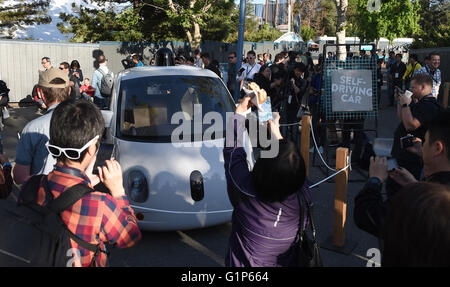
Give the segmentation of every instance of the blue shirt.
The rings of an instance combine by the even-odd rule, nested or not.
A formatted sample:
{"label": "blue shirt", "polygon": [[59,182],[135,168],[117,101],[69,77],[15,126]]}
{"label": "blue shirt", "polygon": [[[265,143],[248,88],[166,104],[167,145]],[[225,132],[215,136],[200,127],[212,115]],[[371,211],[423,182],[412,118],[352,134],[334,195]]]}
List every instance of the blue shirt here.
{"label": "blue shirt", "polygon": [[413,76],[417,74],[427,74],[432,78],[433,84],[432,91],[432,95],[437,98],[439,91],[442,79],[441,78],[441,73],[440,69],[436,69],[434,73],[432,73],[429,67],[429,65],[425,65],[425,66],[419,69],[415,72],[414,72]]}
{"label": "blue shirt", "polygon": [[140,67],[144,66],[142,62],[140,60],[136,65],[136,67]]}
{"label": "blue shirt", "polygon": [[[95,90],[95,92],[94,96],[99,98],[103,100],[103,96],[101,94],[101,81],[103,77],[102,73],[100,71],[96,70],[95,70],[92,77],[92,81],[91,85]],[[109,70],[107,66],[100,66],[99,69],[102,69],[105,74],[108,73]]]}
{"label": "blue shirt", "polygon": [[58,104],[50,106],[46,114],[35,119],[27,124],[22,131],[16,150],[16,156],[15,163],[23,165],[30,166],[30,175],[47,174],[52,171],[56,161],[49,153],[45,145],[49,141],[50,135],[50,123],[53,111]]}

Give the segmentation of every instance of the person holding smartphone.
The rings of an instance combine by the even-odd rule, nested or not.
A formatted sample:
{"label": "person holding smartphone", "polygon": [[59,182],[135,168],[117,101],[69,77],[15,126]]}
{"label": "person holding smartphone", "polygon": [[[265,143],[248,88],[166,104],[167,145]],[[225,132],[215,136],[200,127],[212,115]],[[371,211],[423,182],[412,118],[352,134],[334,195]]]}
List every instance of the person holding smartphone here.
{"label": "person holding smartphone", "polygon": [[[394,141],[391,154],[396,160],[398,165],[406,169],[418,180],[422,172],[423,164],[422,159],[417,155],[402,147],[401,143],[401,139],[410,134],[424,142],[426,132],[429,126],[429,124],[442,108],[442,107],[432,95],[432,80],[427,74],[417,74],[412,78],[411,83],[412,97],[408,97],[400,88],[397,88],[397,96],[398,102],[397,109],[397,113],[400,123],[394,133]],[[387,186],[387,192],[389,198],[391,196],[400,189],[399,185],[393,181],[388,179]]]}
{"label": "person holding smartphone", "polygon": [[[42,179],[40,185],[36,185],[36,203],[43,206],[48,205],[52,198],[56,199],[72,187],[80,184],[88,187],[92,190],[69,208],[59,214],[66,227],[81,240],[101,247],[99,254],[87,249],[71,238],[71,248],[80,252],[73,260],[72,267],[89,267],[93,262],[95,266],[109,266],[107,245],[122,248],[131,247],[140,240],[141,236],[134,211],[131,207],[124,189],[121,165],[113,158],[105,161],[105,166],[97,167],[98,176],[93,174],[93,170],[104,129],[104,121],[100,111],[93,103],[85,100],[77,101],[70,99],[59,104],[53,112],[50,124],[50,138],[46,147],[51,156],[55,158],[56,164],[53,169],[46,177],[48,191],[44,186],[46,180]],[[103,193],[93,188],[101,181],[108,189],[108,193]],[[19,203],[24,200],[22,190],[19,194]]]}

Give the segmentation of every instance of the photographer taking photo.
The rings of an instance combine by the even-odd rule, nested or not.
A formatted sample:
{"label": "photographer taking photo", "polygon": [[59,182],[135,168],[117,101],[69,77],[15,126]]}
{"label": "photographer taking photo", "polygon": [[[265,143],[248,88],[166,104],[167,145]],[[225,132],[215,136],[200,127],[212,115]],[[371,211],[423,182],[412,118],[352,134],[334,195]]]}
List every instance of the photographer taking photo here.
{"label": "photographer taking photo", "polygon": [[[405,93],[403,93],[397,88],[398,93],[396,97],[398,101],[397,109],[397,113],[400,123],[394,133],[394,141],[391,154],[396,160],[398,165],[406,169],[418,180],[422,172],[423,164],[421,157],[409,151],[406,146],[402,146],[401,139],[409,135],[409,134],[419,139],[423,142],[425,138],[425,134],[432,120],[443,108],[432,94],[432,89],[433,83],[431,78],[425,74],[417,74],[411,80],[411,85],[412,97],[408,97]],[[386,187],[388,198],[401,188],[396,182],[389,179]]]}
{"label": "photographer taking photo", "polygon": [[284,95],[285,105],[286,109],[281,113],[286,113],[282,117],[283,121],[281,122],[290,126],[282,126],[282,133],[286,138],[290,138],[294,143],[299,144],[299,127],[297,123],[299,122],[298,115],[299,110],[301,106],[303,96],[307,88],[307,82],[304,78],[304,74],[306,70],[306,66],[302,63],[294,63],[293,66],[292,72],[289,73],[289,82],[284,84],[287,85],[287,94]]}
{"label": "photographer taking photo", "polygon": [[[375,236],[381,236],[380,232],[384,221],[387,206],[390,198],[385,202],[382,198],[381,192],[383,183],[389,179],[402,187],[418,181],[408,170],[402,167],[396,168],[392,171],[388,171],[387,158],[371,158],[369,172],[369,179],[365,186],[355,198],[354,219],[356,224],[359,228],[368,232]],[[411,153],[415,154],[423,160],[424,166],[424,181],[442,184],[450,186],[450,109],[441,111],[429,124],[429,129],[426,131],[424,143],[417,137],[413,146],[406,149]]]}
{"label": "photographer taking photo", "polygon": [[[79,255],[74,258],[73,267],[107,266],[108,262],[106,245],[110,244],[122,248],[130,247],[140,240],[141,235],[134,212],[131,208],[123,187],[122,171],[119,163],[114,159],[106,160],[106,165],[98,168],[98,177],[92,173],[100,145],[100,140],[104,130],[104,121],[99,109],[91,102],[84,100],[75,101],[71,99],[58,104],[53,113],[50,124],[50,139],[46,146],[48,151],[57,161],[53,171],[40,179],[40,183],[32,187],[36,190],[21,190],[19,194],[19,202],[26,202],[30,194],[35,194],[34,199],[38,205],[46,206],[65,192],[74,192],[69,188],[81,184],[93,190],[86,194],[72,206],[60,213],[62,220],[69,230],[76,236],[78,240],[70,239],[71,247],[79,251]],[[85,248],[80,240],[93,245],[100,245],[101,253],[94,252]],[[108,189],[110,193],[102,193],[93,189],[101,181]],[[32,176],[30,180],[35,180]]]}
{"label": "photographer taking photo", "polygon": [[291,247],[295,240],[296,234],[299,227],[300,215],[304,211],[300,205],[297,197],[298,193],[305,193],[310,202],[310,192],[308,186],[305,182],[305,164],[297,145],[289,141],[284,140],[279,130],[278,117],[267,122],[273,139],[279,144],[278,154],[271,158],[260,157],[256,162],[252,171],[249,170],[243,145],[243,136],[245,129],[245,113],[253,104],[247,95],[238,106],[232,119],[228,122],[226,140],[226,146],[223,151],[227,189],[230,201],[234,208],[232,219],[232,228],[229,240],[229,245],[225,262],[226,267],[282,267],[295,266],[295,252]]}

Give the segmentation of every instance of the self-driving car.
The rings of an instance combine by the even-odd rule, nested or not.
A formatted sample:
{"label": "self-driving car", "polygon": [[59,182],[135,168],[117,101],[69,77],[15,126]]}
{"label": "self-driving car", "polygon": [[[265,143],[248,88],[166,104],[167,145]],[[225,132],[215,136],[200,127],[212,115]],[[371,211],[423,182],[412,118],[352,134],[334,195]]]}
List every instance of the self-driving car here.
{"label": "self-driving car", "polygon": [[114,85],[110,108],[102,111],[107,129],[104,143],[113,145],[112,155],[120,162],[123,172],[124,186],[131,205],[137,216],[140,228],[146,230],[179,230],[199,228],[220,224],[231,220],[232,208],[227,195],[223,156],[223,150],[226,121],[226,114],[235,111],[235,104],[223,81],[214,73],[208,70],[185,66],[147,66],[124,70],[117,75]]}

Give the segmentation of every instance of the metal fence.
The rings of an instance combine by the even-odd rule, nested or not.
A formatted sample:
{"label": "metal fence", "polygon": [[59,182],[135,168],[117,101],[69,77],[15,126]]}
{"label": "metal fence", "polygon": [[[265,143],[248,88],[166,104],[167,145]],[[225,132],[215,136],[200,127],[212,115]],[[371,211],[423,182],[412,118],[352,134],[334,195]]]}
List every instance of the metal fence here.
{"label": "metal fence", "polygon": [[[131,54],[136,53],[142,55],[144,64],[149,65],[157,49],[161,47],[166,47],[177,53],[181,51],[190,51],[189,45],[184,42],[165,41],[157,43],[102,42],[94,44],[62,43],[31,41],[7,40],[0,40],[0,80],[4,80],[10,89],[10,102],[16,103],[30,98],[34,86],[38,81],[38,70],[43,70],[41,63],[42,57],[49,57],[53,66],[58,67],[61,62],[70,62],[78,59],[84,77],[91,78],[95,69],[98,68],[97,57],[102,54],[108,58],[108,67],[116,74],[124,69],[123,60],[129,58]],[[244,56],[248,51],[253,50],[258,54],[269,53],[273,56],[281,51],[305,49],[302,45],[291,43],[276,44],[272,42],[264,42],[258,43],[244,42]],[[227,63],[227,57],[230,52],[237,51],[236,44],[229,44],[205,41],[199,49],[203,52],[209,52],[211,59],[217,60],[221,63]]]}
{"label": "metal fence", "polygon": [[99,44],[76,44],[54,43],[49,43],[33,41],[0,41],[0,78],[6,82],[10,90],[10,102],[18,102],[22,100],[32,93],[32,89],[39,79],[38,70],[43,70],[41,63],[42,57],[49,57],[53,67],[58,67],[61,62],[70,62],[74,59],[77,59],[85,76],[90,78],[94,70],[94,62],[93,55],[99,48]]}

